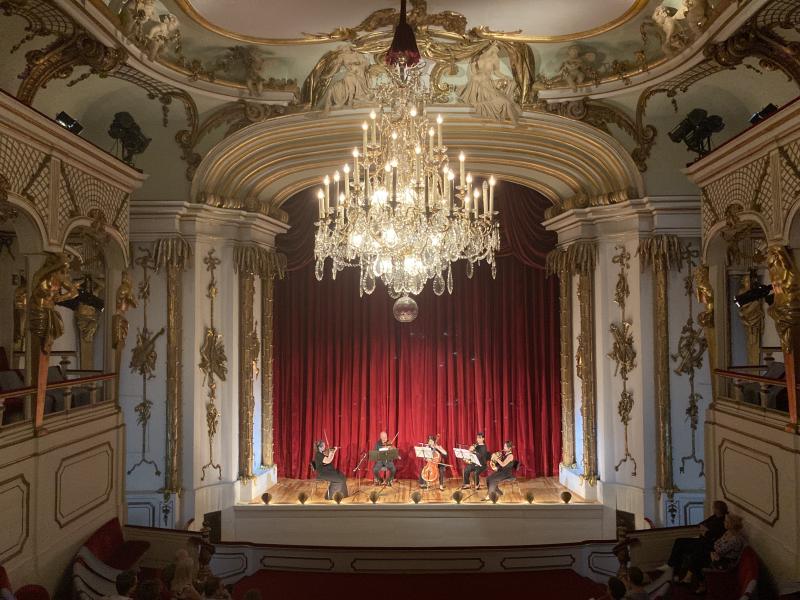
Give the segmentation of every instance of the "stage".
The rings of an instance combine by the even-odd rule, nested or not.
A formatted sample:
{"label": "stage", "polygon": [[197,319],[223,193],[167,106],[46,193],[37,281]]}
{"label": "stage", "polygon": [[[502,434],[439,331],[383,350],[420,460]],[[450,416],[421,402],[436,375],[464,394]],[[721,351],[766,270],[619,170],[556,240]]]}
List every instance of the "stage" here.
{"label": "stage", "polygon": [[[462,547],[573,543],[614,537],[615,519],[614,512],[598,503],[574,498],[566,505],[559,497],[564,489],[555,478],[536,478],[502,486],[504,493],[496,503],[480,501],[486,494],[485,483],[482,490],[464,490],[461,505],[451,497],[461,486],[460,480],[450,479],[443,493],[436,488],[421,492],[415,481],[397,480],[391,488],[372,485],[372,481],[363,481],[359,492],[357,480],[347,480],[351,496],[339,503],[323,500],[328,483],[311,480],[283,479],[270,488],[270,503],[239,504],[223,512],[223,541],[284,545],[369,547],[383,544],[393,547]],[[421,496],[418,504],[413,503],[412,494],[419,491]],[[371,492],[380,492],[374,505],[370,498]],[[302,505],[298,497],[302,493],[309,497]],[[532,491],[533,503],[526,498]]]}

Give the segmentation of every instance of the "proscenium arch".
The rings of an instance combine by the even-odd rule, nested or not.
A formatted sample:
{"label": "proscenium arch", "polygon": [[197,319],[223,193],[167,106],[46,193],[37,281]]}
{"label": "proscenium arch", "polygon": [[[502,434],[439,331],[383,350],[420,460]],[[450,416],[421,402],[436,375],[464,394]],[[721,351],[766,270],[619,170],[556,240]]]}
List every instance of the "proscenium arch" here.
{"label": "proscenium arch", "polygon": [[[619,142],[605,132],[579,121],[543,112],[525,112],[516,124],[479,118],[471,109],[464,107],[428,107],[429,115],[442,114],[445,119],[443,141],[448,146],[451,161],[457,161],[456,152],[465,151],[469,171],[476,175],[494,174],[497,178],[515,182],[538,191],[555,204],[581,194],[588,197],[625,193],[632,197],[642,197],[645,192],[642,177],[631,157]],[[199,166],[192,184],[191,196],[194,201],[202,201],[205,194],[226,200],[259,201],[276,208],[295,193],[321,182],[324,175],[342,167],[362,140],[361,123],[367,118],[368,109],[305,113],[274,118],[246,127],[223,140],[209,151]]]}

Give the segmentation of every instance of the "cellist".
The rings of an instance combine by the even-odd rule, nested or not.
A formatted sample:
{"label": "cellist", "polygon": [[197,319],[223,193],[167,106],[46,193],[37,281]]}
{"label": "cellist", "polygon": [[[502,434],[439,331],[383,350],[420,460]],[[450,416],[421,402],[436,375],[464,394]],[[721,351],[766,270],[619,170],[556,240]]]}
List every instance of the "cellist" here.
{"label": "cellist", "polygon": [[[434,461],[427,461],[426,466],[435,462],[438,469],[439,489],[443,492],[445,488],[444,484],[447,465],[441,462],[448,454],[446,450],[438,443],[438,436],[433,435],[429,435],[427,439],[427,444],[429,448],[431,448],[434,454]],[[428,489],[428,483],[423,477],[421,473],[418,481],[422,489]],[[438,460],[435,459],[438,453]]]}

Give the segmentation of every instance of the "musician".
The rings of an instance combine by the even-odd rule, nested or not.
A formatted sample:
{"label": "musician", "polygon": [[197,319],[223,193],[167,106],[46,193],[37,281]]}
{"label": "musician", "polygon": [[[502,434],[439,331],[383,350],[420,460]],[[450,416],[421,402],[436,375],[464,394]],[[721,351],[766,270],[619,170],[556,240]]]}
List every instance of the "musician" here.
{"label": "musician", "polygon": [[348,497],[348,491],[345,475],[335,468],[332,463],[338,450],[336,447],[329,448],[325,441],[321,440],[316,443],[316,449],[314,463],[318,479],[330,482],[325,498],[327,500],[331,500],[336,493],[341,493],[343,497]]}
{"label": "musician", "polygon": [[513,470],[516,465],[515,458],[513,452],[513,442],[506,440],[502,451],[492,454],[490,461],[497,467],[497,470],[487,478],[488,494],[484,500],[490,500],[491,494],[496,493],[502,496],[502,492],[498,487],[500,482],[513,478]]}
{"label": "musician", "polygon": [[[434,453],[439,453],[441,459],[444,460],[448,454],[446,450],[439,444],[435,435],[429,435],[427,439],[427,446],[431,448]],[[447,465],[440,463],[438,464],[439,482],[439,489],[444,492],[445,486],[444,484],[445,480],[445,476]],[[422,489],[428,489],[428,484],[422,477],[421,473],[418,481]]]}
{"label": "musician", "polygon": [[[374,482],[377,486],[384,483],[381,475],[382,469],[388,471],[388,479],[385,484],[391,488],[396,471],[396,468],[393,460],[382,460],[380,461],[376,461],[373,467]],[[388,433],[382,430],[379,435],[379,439],[375,446],[375,450],[380,451],[385,450],[392,447],[392,445],[388,440]]]}
{"label": "musician", "polygon": [[476,442],[468,449],[472,452],[475,453],[479,460],[480,464],[471,463],[465,466],[463,474],[463,482],[462,489],[469,489],[471,480],[473,480],[477,490],[481,488],[479,475],[486,471],[490,455],[485,444],[485,436],[483,432],[476,433]]}

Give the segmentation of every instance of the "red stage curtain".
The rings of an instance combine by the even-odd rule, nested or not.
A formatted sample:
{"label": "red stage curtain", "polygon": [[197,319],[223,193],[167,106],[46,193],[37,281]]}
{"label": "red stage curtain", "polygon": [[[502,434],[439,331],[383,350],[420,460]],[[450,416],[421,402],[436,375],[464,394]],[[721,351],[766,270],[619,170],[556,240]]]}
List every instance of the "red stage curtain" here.
{"label": "red stage curtain", "polygon": [[278,239],[279,250],[287,253],[289,274],[275,286],[274,418],[276,463],[283,477],[308,477],[313,442],[327,434],[331,443],[342,447],[335,464],[350,477],[361,454],[374,446],[381,429],[392,435],[399,432],[398,445],[402,458],[397,464],[399,476],[416,478],[419,466],[412,447],[437,432],[445,449],[472,442],[476,431],[485,430],[490,451],[499,449],[504,438],[514,441],[523,476],[532,477],[556,474],[561,450],[558,303],[558,280],[544,276],[544,257],[555,241],[540,225],[548,200],[529,190],[504,182],[497,191],[504,255],[498,260],[496,281],[485,264],[475,269],[474,278],[468,280],[461,265],[454,272],[454,294],[435,297],[429,285],[417,299],[420,316],[411,324],[397,323],[392,316],[392,300],[380,284],[372,295],[359,298],[357,269],[342,271],[333,282],[328,271],[322,283],[313,274],[313,243],[316,200],[311,193],[300,194],[285,204],[293,229]]}

